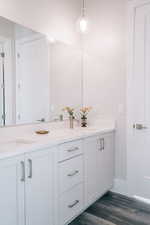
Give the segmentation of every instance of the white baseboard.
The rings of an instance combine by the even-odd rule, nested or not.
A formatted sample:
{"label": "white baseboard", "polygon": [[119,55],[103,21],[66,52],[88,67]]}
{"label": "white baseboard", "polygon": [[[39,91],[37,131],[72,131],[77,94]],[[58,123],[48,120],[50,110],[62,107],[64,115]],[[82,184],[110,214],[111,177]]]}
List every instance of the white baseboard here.
{"label": "white baseboard", "polygon": [[144,197],[135,196],[133,197],[139,201],[141,201],[147,204],[150,204],[150,199],[142,198]]}
{"label": "white baseboard", "polygon": [[124,195],[130,197],[134,198],[139,201],[149,204],[150,204],[150,199],[148,199],[135,195],[131,195],[129,192],[128,187],[127,180],[119,179],[115,179],[114,181],[114,185],[112,189],[110,190],[113,192]]}
{"label": "white baseboard", "polygon": [[127,181],[122,179],[115,179],[114,181],[114,185],[112,189],[110,190],[113,192],[114,192],[124,195],[129,196],[128,190]]}

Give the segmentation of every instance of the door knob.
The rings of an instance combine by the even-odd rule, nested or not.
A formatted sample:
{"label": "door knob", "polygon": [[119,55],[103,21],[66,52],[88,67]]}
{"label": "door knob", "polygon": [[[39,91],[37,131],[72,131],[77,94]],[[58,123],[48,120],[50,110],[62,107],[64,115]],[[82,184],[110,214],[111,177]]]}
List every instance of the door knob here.
{"label": "door knob", "polygon": [[133,128],[138,130],[149,129],[147,127],[142,124],[133,124]]}

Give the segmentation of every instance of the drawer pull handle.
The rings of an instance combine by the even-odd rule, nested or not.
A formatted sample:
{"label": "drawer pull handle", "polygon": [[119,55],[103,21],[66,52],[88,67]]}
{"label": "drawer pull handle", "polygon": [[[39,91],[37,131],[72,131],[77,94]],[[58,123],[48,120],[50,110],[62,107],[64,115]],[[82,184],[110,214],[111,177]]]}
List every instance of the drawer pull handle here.
{"label": "drawer pull handle", "polygon": [[79,150],[79,148],[77,147],[73,148],[66,150],[69,152],[73,152]]}
{"label": "drawer pull handle", "polygon": [[68,177],[72,177],[79,173],[79,171],[77,169],[76,171],[70,174],[68,174]]}
{"label": "drawer pull handle", "polygon": [[76,200],[73,204],[69,205],[68,204],[68,208],[72,208],[78,204],[79,202],[79,200]]}
{"label": "drawer pull handle", "polygon": [[28,159],[29,167],[29,173],[28,178],[31,179],[32,177],[32,160],[30,159]]}
{"label": "drawer pull handle", "polygon": [[25,182],[25,165],[24,161],[21,161],[22,174],[21,181],[21,182]]}

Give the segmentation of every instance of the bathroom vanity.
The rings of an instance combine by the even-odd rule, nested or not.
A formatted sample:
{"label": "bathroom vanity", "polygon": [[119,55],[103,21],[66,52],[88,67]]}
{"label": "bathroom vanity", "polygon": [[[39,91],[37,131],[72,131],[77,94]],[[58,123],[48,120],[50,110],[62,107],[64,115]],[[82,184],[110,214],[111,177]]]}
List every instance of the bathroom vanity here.
{"label": "bathroom vanity", "polygon": [[70,130],[66,128],[53,130],[48,134],[44,136],[36,135],[34,132],[27,137],[3,141],[0,146],[0,214],[1,221],[3,221],[3,225],[42,225],[64,225],[70,222],[112,187],[114,175],[114,127],[92,127],[88,128],[77,128]]}
{"label": "bathroom vanity", "polygon": [[[17,24],[0,16],[0,30],[4,37],[0,46],[0,87],[0,165],[0,225],[65,225],[69,223],[112,187],[114,174],[114,124],[108,123],[104,125],[102,121],[86,128],[75,127],[74,129],[69,129],[68,121],[66,126],[63,125],[68,117],[61,109],[68,106],[73,108],[76,114],[80,116],[79,111],[84,106],[83,89],[83,49],[79,46],[69,44],[56,40],[52,41],[46,36]],[[35,131],[45,128],[51,132],[45,135],[37,135]],[[10,32],[9,28],[11,28],[11,35],[8,37],[6,30]],[[64,121],[59,123],[57,119],[61,117]],[[1,27],[5,27],[4,31]]]}

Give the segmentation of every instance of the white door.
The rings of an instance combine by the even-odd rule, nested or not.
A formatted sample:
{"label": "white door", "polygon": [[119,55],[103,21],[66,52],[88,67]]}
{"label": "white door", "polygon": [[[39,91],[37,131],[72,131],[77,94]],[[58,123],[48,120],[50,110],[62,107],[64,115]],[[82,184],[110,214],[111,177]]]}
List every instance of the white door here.
{"label": "white door", "polygon": [[133,68],[131,85],[131,89],[129,94],[129,98],[130,102],[128,114],[129,118],[128,141],[128,174],[129,192],[133,195],[145,198],[150,199],[150,3],[136,8],[134,18],[134,26],[133,39],[134,37],[133,46],[134,51],[133,54]]}
{"label": "white door", "polygon": [[42,151],[29,154],[26,154],[26,160],[25,158],[26,166],[26,184],[25,188],[26,210],[26,225],[53,225],[53,214],[54,216],[53,209],[53,182],[54,184],[53,179],[54,172],[53,170],[54,166],[53,153],[53,149],[49,149],[51,150],[44,150]]}
{"label": "white door", "polygon": [[18,225],[23,225],[25,224],[24,211],[24,158],[20,157],[16,158],[3,160],[0,160],[0,225],[13,225],[11,224]]}
{"label": "white door", "polygon": [[36,38],[38,37],[30,39],[24,39],[16,42],[16,83],[17,81],[16,94],[17,102],[16,117],[17,123],[30,123],[35,122],[42,119],[48,120],[49,116],[49,94],[50,88],[49,90],[50,83],[49,79],[48,56],[48,44],[46,38]]}

